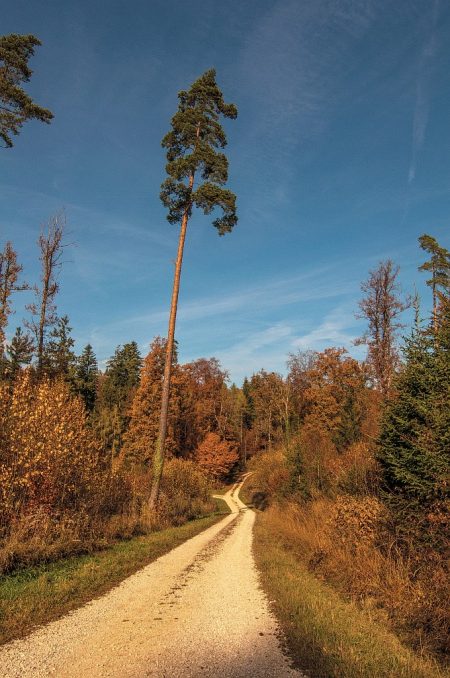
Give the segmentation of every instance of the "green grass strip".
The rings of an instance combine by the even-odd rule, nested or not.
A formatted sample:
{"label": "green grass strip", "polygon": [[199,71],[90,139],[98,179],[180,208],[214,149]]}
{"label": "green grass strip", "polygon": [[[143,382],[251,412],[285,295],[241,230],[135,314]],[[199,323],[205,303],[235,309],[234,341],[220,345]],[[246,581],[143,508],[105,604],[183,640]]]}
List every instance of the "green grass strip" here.
{"label": "green grass strip", "polygon": [[0,644],[24,635],[37,625],[53,620],[86,602],[106,592],[127,577],[177,546],[221,520],[228,511],[224,506],[224,502],[220,500],[220,511],[212,515],[189,522],[181,526],[119,542],[109,548],[92,554],[67,558],[58,561],[19,571],[10,575],[0,577]]}
{"label": "green grass strip", "polygon": [[272,532],[264,514],[258,514],[255,528],[254,551],[263,587],[273,603],[275,612],[285,633],[289,651],[298,667],[304,670],[310,678],[330,678],[334,677],[359,678],[441,678],[450,674],[439,669],[434,663],[423,660],[402,645],[396,636],[351,603],[343,600],[331,587],[321,582],[305,568]]}

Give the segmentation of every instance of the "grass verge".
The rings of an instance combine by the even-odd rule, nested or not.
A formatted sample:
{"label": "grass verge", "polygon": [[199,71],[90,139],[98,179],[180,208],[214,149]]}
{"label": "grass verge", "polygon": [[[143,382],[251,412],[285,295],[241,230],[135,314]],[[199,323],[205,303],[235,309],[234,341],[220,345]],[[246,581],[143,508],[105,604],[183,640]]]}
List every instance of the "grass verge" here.
{"label": "grass verge", "polygon": [[253,488],[246,482],[245,482],[239,493],[239,498],[250,508],[254,508],[253,499]]}
{"label": "grass verge", "polygon": [[234,485],[234,483],[230,483],[225,485],[224,485],[217,488],[214,488],[213,494],[216,495],[225,495],[228,491],[232,489]]}
{"label": "grass verge", "polygon": [[335,591],[312,575],[295,557],[271,529],[266,515],[259,512],[255,526],[254,549],[256,561],[260,571],[262,584],[270,599],[274,601],[274,609],[285,633],[289,650],[297,665],[312,678],[374,678],[442,678],[450,674],[440,669],[432,662],[419,658],[411,651],[403,646],[396,636],[370,618],[370,614],[358,609],[354,604],[344,601]]}
{"label": "grass verge", "polygon": [[186,523],[181,526],[120,542],[102,551],[89,555],[67,558],[54,562],[22,570],[0,578],[0,644],[24,635],[37,625],[53,620],[93,598],[105,593],[127,577],[190,538],[198,534],[220,520],[227,511],[221,499],[218,513]]}
{"label": "grass verge", "polygon": [[215,496],[214,499],[216,506],[216,512],[222,514],[227,514],[231,512],[229,507],[227,503],[224,498],[220,496]]}

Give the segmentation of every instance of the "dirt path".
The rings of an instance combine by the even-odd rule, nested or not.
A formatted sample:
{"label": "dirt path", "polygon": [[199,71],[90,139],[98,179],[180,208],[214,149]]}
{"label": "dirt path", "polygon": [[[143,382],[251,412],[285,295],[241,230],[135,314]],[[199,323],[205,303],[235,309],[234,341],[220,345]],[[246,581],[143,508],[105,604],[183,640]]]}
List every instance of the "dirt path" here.
{"label": "dirt path", "polygon": [[251,550],[252,532],[255,514],[239,500],[239,485],[223,496],[233,512],[218,523],[160,558],[123,582],[109,593],[59,620],[43,627],[24,639],[12,642],[0,649],[0,671],[5,678],[89,677],[140,678],[147,676],[179,678],[205,677],[244,678],[302,676],[292,668],[280,648],[277,623],[259,586]]}

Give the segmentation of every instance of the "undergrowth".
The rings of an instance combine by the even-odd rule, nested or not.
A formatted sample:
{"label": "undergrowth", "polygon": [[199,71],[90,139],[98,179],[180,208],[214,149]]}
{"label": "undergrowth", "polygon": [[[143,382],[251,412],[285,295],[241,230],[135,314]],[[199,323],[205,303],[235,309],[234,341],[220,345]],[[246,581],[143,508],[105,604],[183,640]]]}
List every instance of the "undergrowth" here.
{"label": "undergrowth", "polygon": [[[77,511],[66,508],[62,511],[47,510],[45,506],[29,506],[12,519],[0,535],[0,574],[35,565],[41,562],[51,562],[70,555],[89,554],[109,546],[117,541],[151,533],[172,526],[182,525],[188,521],[212,513],[217,507],[210,493],[211,489],[208,481],[192,462],[172,458],[165,466],[158,509],[156,512],[150,510],[148,501],[151,482],[150,473],[134,476],[132,487],[113,489],[116,499],[119,492],[126,494],[126,501],[114,501],[119,505],[112,507],[108,506],[103,510],[91,510],[78,507]],[[105,496],[104,505],[109,500]],[[123,484],[128,480],[123,478]]]}
{"label": "undergrowth", "polygon": [[248,479],[247,496],[256,508],[262,509],[261,519],[267,532],[277,536],[279,546],[293,557],[298,566],[329,585],[347,601],[355,605],[372,619],[389,631],[394,633],[420,657],[430,656],[443,663],[449,648],[450,611],[447,605],[448,577],[445,560],[439,552],[417,548],[412,542],[408,549],[403,542],[400,546],[391,527],[389,510],[373,493],[367,492],[366,482],[351,486],[354,494],[348,493],[348,480],[345,489],[336,484],[332,491],[313,494],[306,498],[292,492],[292,473],[288,473],[289,460],[280,452],[258,456],[253,462],[253,475]]}
{"label": "undergrowth", "polygon": [[258,515],[255,528],[254,552],[261,576],[262,584],[273,604],[276,613],[282,625],[290,651],[297,665],[312,678],[389,678],[442,678],[449,675],[432,660],[419,657],[404,645],[370,609],[362,609],[350,601],[346,601],[330,586],[309,571],[300,554],[301,547],[292,540],[287,538],[287,530],[282,529],[282,513],[270,510]]}

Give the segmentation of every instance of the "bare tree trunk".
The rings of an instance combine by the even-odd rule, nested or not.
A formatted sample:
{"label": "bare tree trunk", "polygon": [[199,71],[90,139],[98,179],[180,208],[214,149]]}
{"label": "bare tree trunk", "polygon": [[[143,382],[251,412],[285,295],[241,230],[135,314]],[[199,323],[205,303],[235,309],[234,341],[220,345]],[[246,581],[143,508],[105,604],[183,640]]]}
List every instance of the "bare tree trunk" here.
{"label": "bare tree trunk", "polygon": [[49,288],[51,269],[51,260],[46,258],[43,263],[44,263],[43,285],[42,290],[41,304],[38,329],[37,357],[38,359],[37,366],[39,373],[42,369],[43,365],[44,339],[44,332],[46,323]]}
{"label": "bare tree trunk", "polygon": [[[175,269],[167,339],[162,394],[161,409],[158,434],[153,461],[153,478],[150,497],[150,508],[154,509],[157,504],[164,462],[165,450],[165,443],[167,428],[170,387],[175,331],[177,308],[181,271],[188,219],[188,210],[186,210],[182,218]],[[189,188],[192,189],[194,182],[194,175],[191,175],[189,182]]]}

